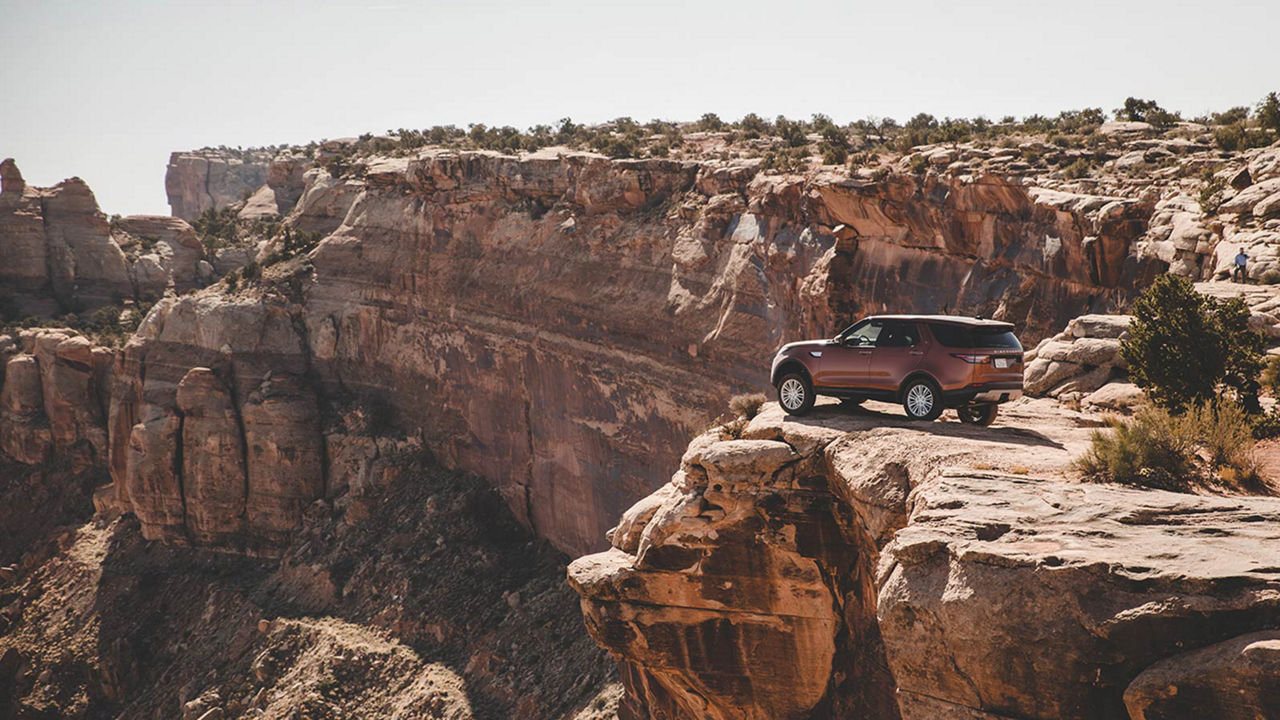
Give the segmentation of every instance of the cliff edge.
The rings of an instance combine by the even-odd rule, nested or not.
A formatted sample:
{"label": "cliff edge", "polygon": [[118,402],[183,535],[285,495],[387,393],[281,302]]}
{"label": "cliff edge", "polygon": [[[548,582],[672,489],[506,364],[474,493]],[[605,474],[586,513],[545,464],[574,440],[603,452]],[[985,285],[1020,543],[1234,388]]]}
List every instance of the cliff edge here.
{"label": "cliff edge", "polygon": [[[787,718],[830,717],[1019,719],[1226,717],[1274,716],[1280,618],[1280,499],[1200,496],[1071,481],[1062,471],[1087,434],[1083,417],[1059,410],[1055,422],[979,430],[951,422],[914,425],[863,411],[850,413],[830,404],[799,422],[770,403],[736,437],[717,427],[692,441],[670,483],[629,509],[610,533],[611,549],[576,560],[568,570],[592,635],[619,661],[627,689],[622,718]],[[1023,419],[1052,416],[1033,402],[1021,404]]]}

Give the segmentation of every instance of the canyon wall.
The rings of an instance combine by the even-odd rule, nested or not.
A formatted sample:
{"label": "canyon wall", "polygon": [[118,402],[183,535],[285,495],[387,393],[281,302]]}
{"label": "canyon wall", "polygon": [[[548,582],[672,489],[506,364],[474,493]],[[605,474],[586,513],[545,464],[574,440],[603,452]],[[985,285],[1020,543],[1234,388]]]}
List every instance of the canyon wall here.
{"label": "canyon wall", "polygon": [[[878,180],[834,174],[809,178],[762,173],[758,161],[729,163],[607,159],[593,154],[544,152],[518,158],[485,152],[426,151],[414,158],[374,158],[350,176],[335,178],[319,167],[305,172],[305,189],[286,223],[324,238],[310,254],[269,267],[259,287],[231,289],[225,284],[160,305],[127,349],[118,368],[111,421],[113,474],[121,501],[137,511],[148,536],[240,537],[247,529],[220,522],[259,490],[279,505],[246,531],[256,541],[286,531],[298,508],[336,482],[318,417],[348,403],[374,408],[394,426],[416,436],[450,466],[476,472],[494,482],[522,521],[570,554],[599,548],[610,519],[661,483],[677,448],[715,416],[733,392],[764,388],[770,354],[785,340],[832,334],[859,314],[881,310],[977,312],[1018,322],[1028,340],[1047,334],[1083,309],[1121,304],[1141,275],[1158,270],[1131,253],[1151,207],[1139,201],[1044,192],[993,176],[950,178],[889,175]],[[180,493],[186,471],[218,476],[208,448],[186,440],[183,384],[200,418],[222,427],[247,480],[222,487],[205,523],[200,497]]]}
{"label": "canyon wall", "polygon": [[973,430],[947,422],[928,427],[823,409],[797,423],[771,404],[735,437],[719,427],[693,440],[671,482],[627,511],[611,534],[612,549],[576,560],[568,570],[593,636],[620,661],[628,691],[620,716],[627,719],[868,717],[925,720],[947,717],[1038,720],[1272,717],[1280,708],[1271,678],[1280,665],[1273,636],[1280,621],[1280,572],[1273,552],[1280,543],[1280,501],[1273,498],[1205,497],[1107,485],[1085,485],[1049,477],[976,469],[1068,455],[1054,438],[1018,427]]}

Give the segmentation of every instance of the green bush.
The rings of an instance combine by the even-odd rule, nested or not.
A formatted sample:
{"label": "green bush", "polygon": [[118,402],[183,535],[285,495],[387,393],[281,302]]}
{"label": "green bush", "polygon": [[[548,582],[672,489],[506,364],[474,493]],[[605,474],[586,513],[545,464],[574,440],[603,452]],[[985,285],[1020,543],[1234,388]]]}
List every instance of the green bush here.
{"label": "green bush", "polygon": [[1235,151],[1268,146],[1272,140],[1270,134],[1263,130],[1250,127],[1244,122],[1238,122],[1233,124],[1220,127],[1214,130],[1215,143],[1224,151]]}
{"label": "green bush", "polygon": [[1121,353],[1129,365],[1130,378],[1159,406],[1177,412],[1193,405],[1215,400],[1228,389],[1250,410],[1257,410],[1258,375],[1262,368],[1263,337],[1248,328],[1250,309],[1238,298],[1224,303],[1197,293],[1189,281],[1179,276],[1162,275],[1135,301],[1129,338],[1121,344]]}
{"label": "green bush", "polygon": [[1273,91],[1267,94],[1259,103],[1255,114],[1255,118],[1261,126],[1280,134],[1280,95]]}
{"label": "green bush", "polygon": [[1209,174],[1205,178],[1205,183],[1199,191],[1198,200],[1201,211],[1206,215],[1215,215],[1222,204],[1226,183],[1224,179]]}
{"label": "green bush", "polygon": [[1129,420],[1112,419],[1110,432],[1100,430],[1093,433],[1090,449],[1074,463],[1087,479],[1169,490],[1186,491],[1200,485],[1225,482],[1239,486],[1257,480],[1257,468],[1252,456],[1254,444],[1254,425],[1237,404],[1232,403],[1204,404],[1195,406],[1179,416],[1155,406],[1145,407]]}
{"label": "green bush", "polygon": [[1123,106],[1115,111],[1116,118],[1122,120],[1147,122],[1158,128],[1162,128],[1170,126],[1180,118],[1177,113],[1172,113],[1159,106],[1155,101],[1128,97]]}
{"label": "green bush", "polygon": [[699,131],[712,132],[717,132],[725,130],[727,126],[716,113],[705,113],[697,122],[695,126]]}
{"label": "green bush", "polygon": [[1084,157],[1078,159],[1063,169],[1063,176],[1069,179],[1079,179],[1089,176],[1094,164]]}
{"label": "green bush", "polygon": [[1260,377],[1261,384],[1275,396],[1280,396],[1280,356],[1270,356],[1267,360]]}

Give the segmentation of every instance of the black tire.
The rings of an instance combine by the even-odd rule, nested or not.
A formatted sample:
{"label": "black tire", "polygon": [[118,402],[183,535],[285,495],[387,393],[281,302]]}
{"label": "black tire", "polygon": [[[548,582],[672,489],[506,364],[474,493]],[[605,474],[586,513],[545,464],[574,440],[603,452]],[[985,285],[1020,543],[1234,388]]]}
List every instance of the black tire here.
{"label": "black tire", "polygon": [[917,378],[909,381],[903,386],[901,396],[904,409],[908,417],[915,420],[932,421],[937,419],[943,410],[940,392],[936,384],[925,378]]}
{"label": "black tire", "polygon": [[961,422],[985,427],[991,425],[997,417],[999,405],[994,404],[986,404],[968,405],[957,408],[957,413]]}
{"label": "black tire", "polygon": [[779,402],[785,412],[797,416],[807,414],[812,408],[816,399],[812,383],[806,375],[799,373],[788,373],[779,380],[777,387]]}

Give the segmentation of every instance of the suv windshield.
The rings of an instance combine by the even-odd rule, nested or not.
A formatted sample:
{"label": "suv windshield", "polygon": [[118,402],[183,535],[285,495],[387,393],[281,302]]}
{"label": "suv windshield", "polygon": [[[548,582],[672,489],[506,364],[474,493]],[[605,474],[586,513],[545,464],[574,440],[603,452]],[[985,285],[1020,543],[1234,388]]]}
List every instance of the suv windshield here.
{"label": "suv windshield", "polygon": [[1015,350],[1021,350],[1022,347],[1013,332],[1005,328],[969,327],[942,323],[929,325],[934,337],[944,346],[955,348],[995,348]]}

